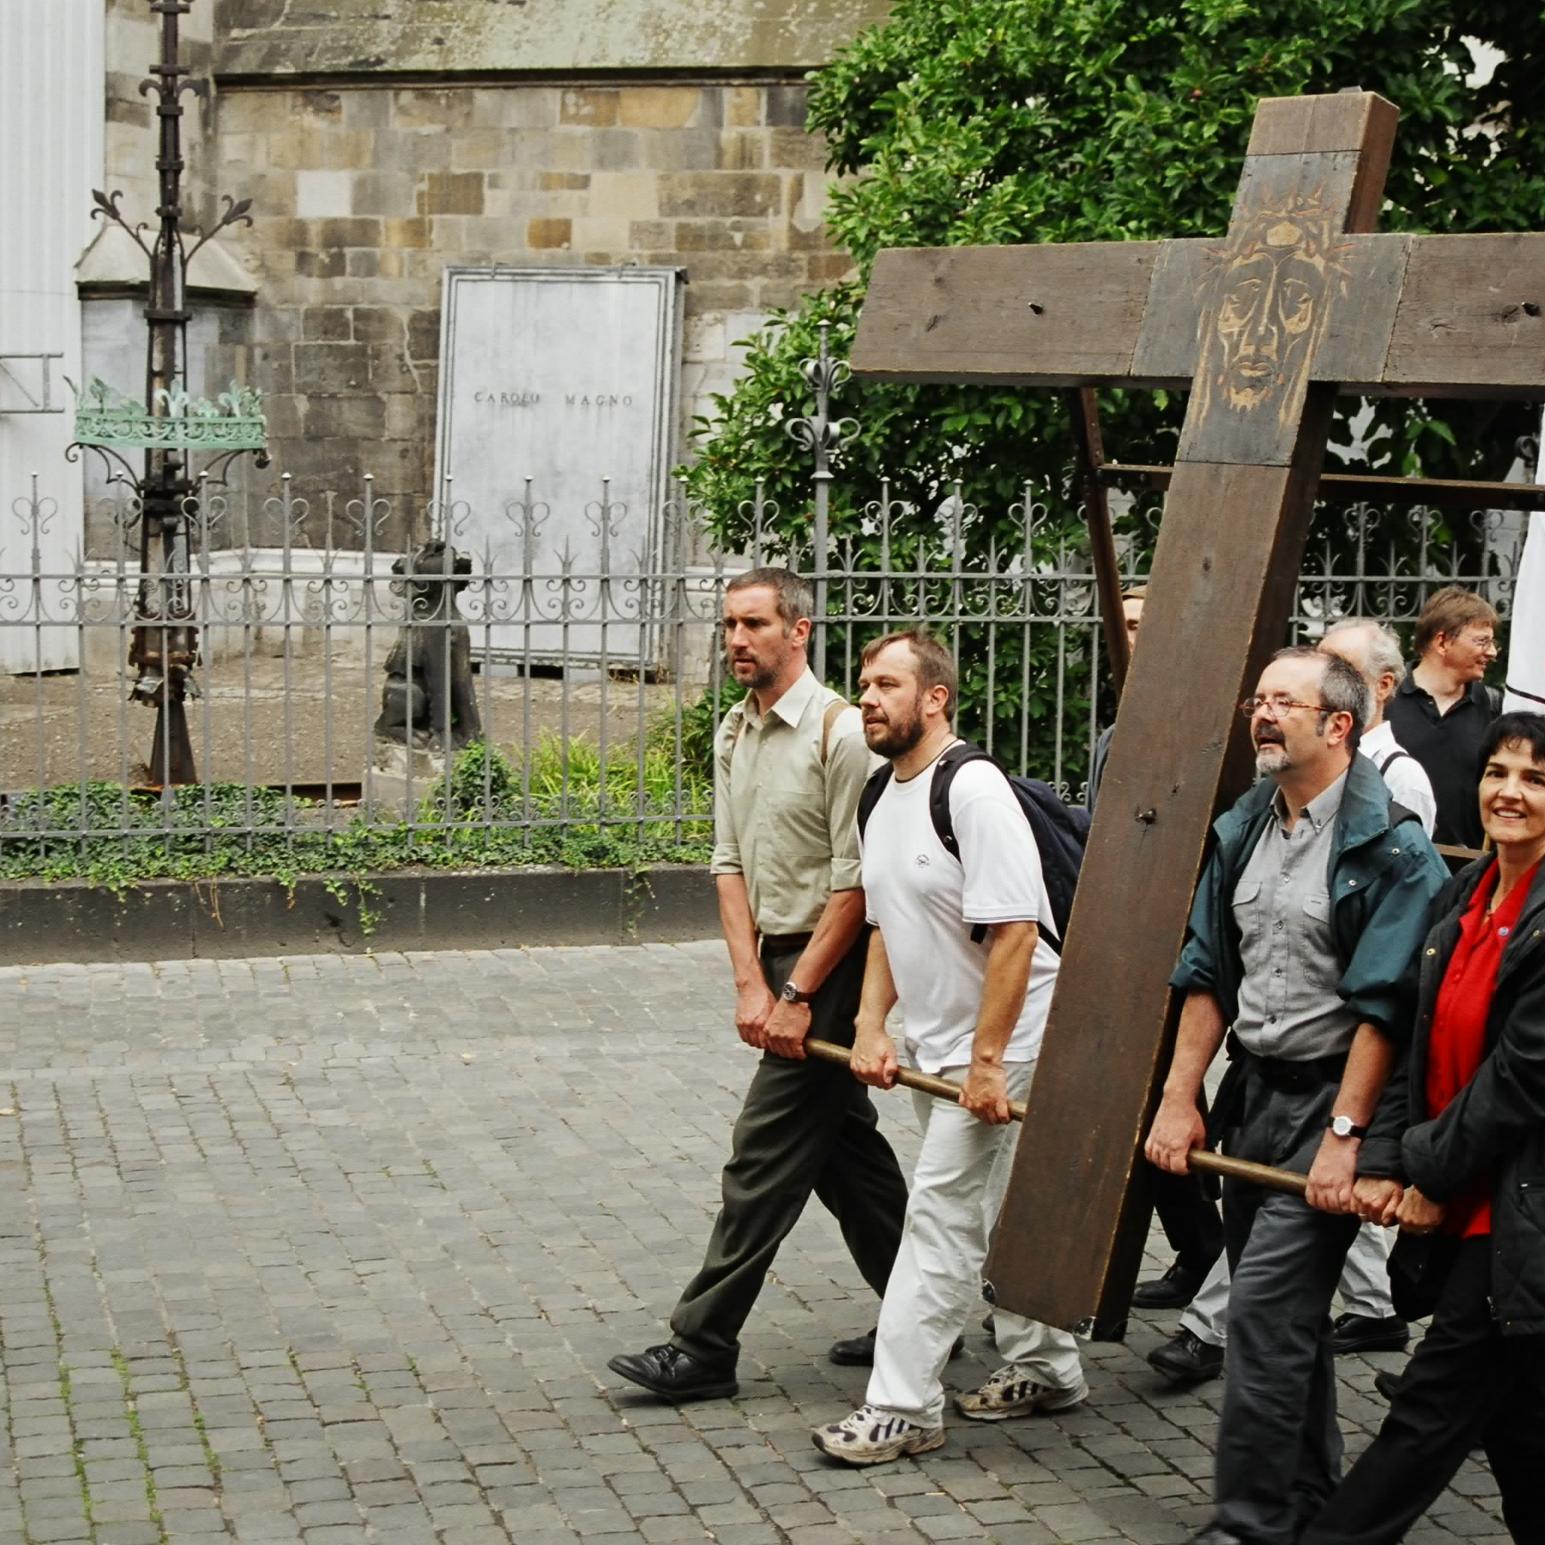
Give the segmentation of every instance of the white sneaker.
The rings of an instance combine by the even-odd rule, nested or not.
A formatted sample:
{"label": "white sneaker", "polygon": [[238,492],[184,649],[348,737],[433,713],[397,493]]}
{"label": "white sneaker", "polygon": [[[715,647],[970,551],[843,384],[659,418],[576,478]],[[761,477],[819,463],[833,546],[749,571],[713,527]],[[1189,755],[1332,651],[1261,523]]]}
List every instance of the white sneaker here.
{"label": "white sneaker", "polygon": [[882,1411],[866,1404],[841,1421],[816,1428],[812,1434],[814,1445],[829,1456],[854,1466],[876,1465],[905,1456],[920,1454],[944,1446],[944,1428],[927,1429],[893,1413]]}
{"label": "white sneaker", "polygon": [[1076,1388],[1058,1389],[1040,1384],[1026,1376],[1013,1365],[1003,1365],[979,1389],[957,1395],[954,1403],[960,1414],[972,1420],[999,1421],[1036,1412],[1057,1412],[1070,1409],[1082,1403],[1088,1396],[1088,1384],[1081,1379]]}

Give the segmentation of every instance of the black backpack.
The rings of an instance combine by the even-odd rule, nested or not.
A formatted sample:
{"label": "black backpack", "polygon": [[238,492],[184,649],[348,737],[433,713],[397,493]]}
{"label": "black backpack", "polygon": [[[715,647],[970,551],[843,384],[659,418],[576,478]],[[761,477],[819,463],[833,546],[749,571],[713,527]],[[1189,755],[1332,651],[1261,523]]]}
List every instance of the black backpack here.
{"label": "black backpack", "polygon": [[[960,857],[949,808],[949,788],[960,767],[972,761],[990,761],[1002,771],[1028,822],[1038,850],[1053,917],[1042,921],[1041,936],[1060,955],[1091,821],[1087,808],[1068,806],[1050,785],[1042,781],[1008,773],[986,752],[962,740],[948,748],[938,759],[929,794],[930,818],[942,846],[958,861]],[[857,819],[861,837],[871,814],[893,775],[893,766],[888,763],[869,777],[860,797]],[[972,942],[980,943],[986,936],[986,925],[976,924],[971,931]]]}

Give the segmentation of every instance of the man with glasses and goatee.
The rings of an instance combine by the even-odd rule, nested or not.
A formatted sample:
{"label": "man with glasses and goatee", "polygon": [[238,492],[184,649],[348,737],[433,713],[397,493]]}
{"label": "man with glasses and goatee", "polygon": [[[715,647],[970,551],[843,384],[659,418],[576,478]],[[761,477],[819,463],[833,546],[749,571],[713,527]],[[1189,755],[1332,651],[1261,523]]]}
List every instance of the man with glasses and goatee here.
{"label": "man with glasses and goatee", "polygon": [[1447,874],[1415,815],[1394,803],[1373,761],[1355,754],[1369,690],[1361,674],[1337,656],[1293,647],[1275,655],[1241,709],[1249,720],[1261,781],[1215,823],[1216,844],[1195,895],[1186,945],[1171,984],[1185,995],[1175,1053],[1145,1150],[1151,1162],[1172,1173],[1187,1173],[1189,1152],[1208,1141],[1198,1102],[1205,1072],[1228,1031],[1230,1066],[1214,1106],[1211,1129],[1225,1153],[1307,1175],[1304,1198],[1225,1181],[1223,1218],[1231,1267],[1228,1364],[1216,1455],[1214,1517],[1196,1540],[1209,1545],[1291,1545],[1339,1480],[1342,1446],[1336,1416],[1330,1305],[1357,1223],[1352,1193],[1395,1184],[1356,1176],[1381,1171],[1374,1154],[1359,1152],[1401,1039],[1408,1034],[1427,908]]}

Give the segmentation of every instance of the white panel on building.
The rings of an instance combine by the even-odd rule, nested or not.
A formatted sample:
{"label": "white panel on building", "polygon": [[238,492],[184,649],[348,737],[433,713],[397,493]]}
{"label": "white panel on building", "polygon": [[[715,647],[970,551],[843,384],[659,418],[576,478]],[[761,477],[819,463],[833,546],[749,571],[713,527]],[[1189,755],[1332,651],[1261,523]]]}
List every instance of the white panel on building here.
{"label": "white panel on building", "polygon": [[[650,573],[660,566],[665,496],[672,457],[681,356],[681,275],[675,268],[452,268],[444,272],[436,489],[453,491],[447,535],[498,578],[488,591],[491,654],[513,662],[648,667],[655,641],[640,634]],[[474,595],[462,607],[469,620],[483,616]],[[529,574],[542,580],[524,589],[514,577]]]}
{"label": "white panel on building", "polygon": [[[75,265],[92,234],[90,190],[100,184],[103,166],[105,9],[102,0],[47,0],[46,4],[6,3],[0,64],[0,206],[7,214],[0,222],[0,581],[11,604],[0,618],[0,673],[74,668],[79,665],[78,633],[73,625],[46,626],[46,618],[73,617],[73,572],[83,533],[82,468],[64,460],[73,429],[73,401],[62,377],[80,381],[80,310],[75,287]],[[41,412],[46,363],[50,406],[65,411]],[[8,625],[20,613],[27,625]]]}

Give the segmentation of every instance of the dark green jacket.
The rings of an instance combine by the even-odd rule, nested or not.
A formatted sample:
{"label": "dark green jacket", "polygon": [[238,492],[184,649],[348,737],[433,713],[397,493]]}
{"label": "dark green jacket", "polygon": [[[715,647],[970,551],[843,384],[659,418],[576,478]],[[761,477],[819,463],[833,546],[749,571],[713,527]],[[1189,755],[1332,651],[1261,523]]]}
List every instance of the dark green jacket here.
{"label": "dark green jacket", "polygon": [[[1447,880],[1447,871],[1415,814],[1392,802],[1380,772],[1369,758],[1357,754],[1352,760],[1335,825],[1327,888],[1332,904],[1332,928],[1342,975],[1337,988],[1358,1022],[1370,1022],[1399,1041],[1408,1036],[1415,1005],[1418,951],[1426,932],[1429,906]],[[1231,903],[1238,881],[1269,819],[1275,784],[1264,778],[1213,824],[1216,843],[1193,900],[1186,943],[1170,984],[1179,991],[1208,991],[1218,999],[1226,1024],[1236,1020],[1242,967],[1239,935]]]}

